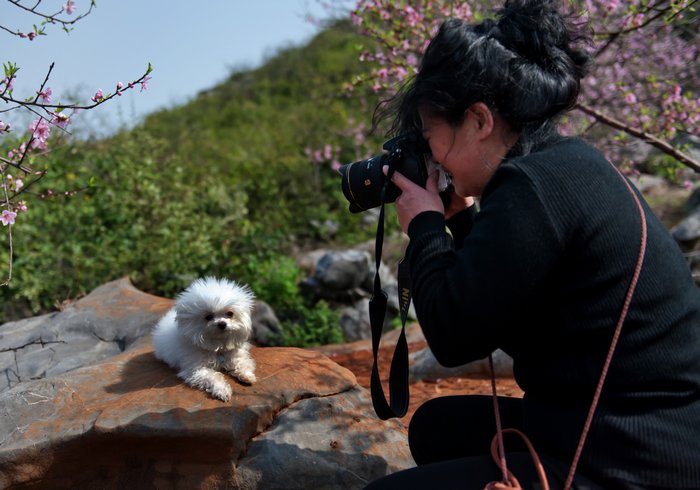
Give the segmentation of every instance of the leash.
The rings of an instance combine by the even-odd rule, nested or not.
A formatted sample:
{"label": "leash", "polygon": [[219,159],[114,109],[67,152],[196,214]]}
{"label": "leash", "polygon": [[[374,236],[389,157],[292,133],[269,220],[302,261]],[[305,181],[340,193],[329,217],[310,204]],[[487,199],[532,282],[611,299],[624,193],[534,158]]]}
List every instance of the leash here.
{"label": "leash", "polygon": [[[645,254],[647,238],[647,224],[643,208],[638,197],[625,177],[612,163],[608,162],[621,178],[634,200],[641,218],[641,231],[640,246],[634,271],[613,336],[608,352],[577,447],[563,490],[570,490],[581,455],[603,387],[621,331],[623,323],[626,318],[639,277]],[[501,429],[492,354],[489,359],[491,373],[492,389],[497,430],[497,434],[492,441],[491,450],[492,457],[502,471],[503,475],[501,482],[492,482],[487,485],[484,490],[496,490],[521,489],[520,484],[507,468],[503,440],[503,434],[507,432],[517,433],[525,442],[534,461],[543,490],[549,490],[548,482],[539,458],[531,443],[523,433],[514,429]]]}

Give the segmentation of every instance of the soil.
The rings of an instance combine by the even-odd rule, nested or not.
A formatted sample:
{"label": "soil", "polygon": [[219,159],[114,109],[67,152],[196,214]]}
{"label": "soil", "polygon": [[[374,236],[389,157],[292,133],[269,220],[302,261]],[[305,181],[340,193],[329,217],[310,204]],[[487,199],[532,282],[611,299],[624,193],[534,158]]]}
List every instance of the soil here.
{"label": "soil", "polygon": [[[403,419],[406,424],[417,408],[427,400],[437,397],[452,395],[475,394],[492,395],[491,381],[490,377],[476,375],[469,377],[456,377],[432,380],[415,380],[410,385],[410,395],[409,408],[407,414]],[[350,349],[345,351],[341,350],[326,353],[331,359],[354,373],[359,384],[369,390],[370,376],[373,358],[371,350],[367,349]],[[388,398],[388,371],[394,346],[380,348],[378,355],[380,375],[383,383],[384,390]],[[496,378],[496,388],[499,396],[510,396],[521,397],[523,393],[512,378]],[[409,343],[409,352],[415,352],[427,346],[423,340],[422,342]]]}

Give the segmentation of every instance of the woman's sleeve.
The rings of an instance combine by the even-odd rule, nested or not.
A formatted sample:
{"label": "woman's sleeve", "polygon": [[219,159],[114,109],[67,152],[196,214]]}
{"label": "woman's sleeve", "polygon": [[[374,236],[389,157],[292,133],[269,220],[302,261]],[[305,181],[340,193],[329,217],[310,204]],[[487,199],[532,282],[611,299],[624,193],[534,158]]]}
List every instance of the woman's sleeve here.
{"label": "woman's sleeve", "polygon": [[563,241],[532,182],[515,166],[502,166],[494,175],[488,186],[472,228],[459,251],[455,247],[453,239],[446,231],[444,216],[436,212],[421,213],[410,223],[408,231],[410,242],[406,254],[411,273],[412,295],[419,322],[432,351],[440,363],[446,366],[455,366],[486,357],[500,345],[505,329],[519,321],[519,312],[526,310],[543,279],[561,256]]}
{"label": "woman's sleeve", "polygon": [[446,224],[452,235],[455,246],[459,250],[462,246],[465,238],[471,231],[474,220],[477,214],[477,205],[475,203],[446,220]]}

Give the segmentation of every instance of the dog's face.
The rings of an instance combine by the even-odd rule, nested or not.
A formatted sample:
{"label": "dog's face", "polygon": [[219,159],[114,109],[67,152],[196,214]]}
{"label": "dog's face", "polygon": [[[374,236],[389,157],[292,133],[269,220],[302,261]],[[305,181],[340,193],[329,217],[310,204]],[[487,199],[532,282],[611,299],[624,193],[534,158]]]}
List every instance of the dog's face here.
{"label": "dog's face", "polygon": [[176,319],[180,332],[198,346],[207,350],[227,349],[233,349],[248,340],[252,329],[251,322],[251,311],[253,306],[254,296],[250,289],[230,281],[220,279],[206,278],[195,281],[178,297],[176,305]]}

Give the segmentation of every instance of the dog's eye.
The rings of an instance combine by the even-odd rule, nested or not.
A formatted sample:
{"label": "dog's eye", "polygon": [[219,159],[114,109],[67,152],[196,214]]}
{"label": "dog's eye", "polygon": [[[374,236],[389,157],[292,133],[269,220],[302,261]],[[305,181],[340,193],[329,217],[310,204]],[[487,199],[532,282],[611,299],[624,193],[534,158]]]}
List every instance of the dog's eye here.
{"label": "dog's eye", "polygon": [[228,318],[232,318],[234,315],[233,311],[228,311],[227,310],[226,315]]}
{"label": "dog's eye", "polygon": [[205,320],[208,321],[210,321],[214,319],[214,315],[210,313],[205,316]]}

